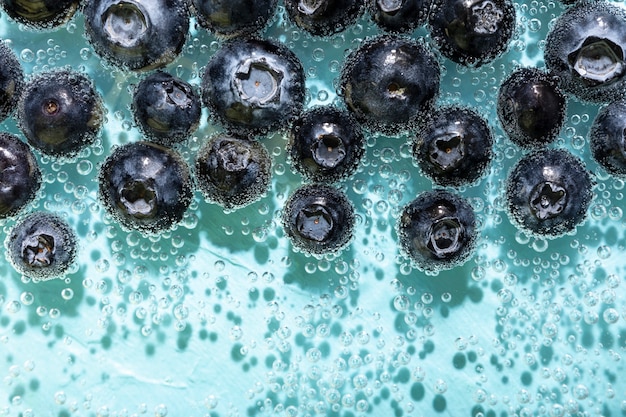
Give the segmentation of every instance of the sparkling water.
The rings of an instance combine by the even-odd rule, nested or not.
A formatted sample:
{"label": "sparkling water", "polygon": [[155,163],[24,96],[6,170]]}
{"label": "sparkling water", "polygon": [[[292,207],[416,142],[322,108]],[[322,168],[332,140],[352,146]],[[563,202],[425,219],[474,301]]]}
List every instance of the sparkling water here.
{"label": "sparkling water", "polygon": [[[590,156],[588,130],[600,106],[568,98],[567,119],[553,147],[565,148],[582,159],[595,178],[594,197],[585,222],[573,232],[552,240],[533,237],[510,224],[503,190],[508,172],[524,153],[507,139],[496,116],[498,86],[518,66],[544,67],[543,48],[551,23],[566,8],[557,1],[518,1],[516,33],[505,54],[481,68],[467,68],[440,57],[442,74],[439,104],[457,104],[474,108],[490,122],[495,136],[494,157],[487,175],[476,184],[459,189],[477,214],[480,236],[474,254],[462,265],[435,275],[421,272],[399,253],[396,228],[399,213],[419,192],[434,188],[411,159],[411,134],[392,137],[368,133],[366,154],[355,175],[339,184],[356,208],[355,236],[347,248],[336,254],[312,256],[294,250],[281,225],[282,206],[303,180],[291,169],[285,150],[287,136],[283,131],[260,138],[273,157],[272,184],[266,196],[252,205],[226,213],[220,206],[205,202],[198,192],[178,227],[154,237],[122,230],[98,203],[98,167],[116,146],[141,139],[130,108],[132,89],[144,75],[117,69],[101,62],[85,38],[81,12],[59,29],[37,33],[1,15],[0,36],[16,53],[28,77],[48,69],[69,66],[92,77],[108,111],[99,139],[72,159],[60,160],[37,153],[45,184],[26,212],[43,210],[61,214],[78,234],[79,259],[64,278],[35,283],[17,273],[5,257],[0,260],[0,416],[340,416],[506,416],[609,416],[626,415],[626,386],[622,356],[626,348],[626,299],[621,282],[625,275],[624,181],[608,175]],[[332,104],[344,106],[337,94],[339,77],[346,56],[367,38],[380,32],[367,16],[330,38],[314,38],[292,25],[281,6],[262,36],[284,42],[302,61],[306,75],[306,108]],[[191,21],[191,33],[180,56],[164,69],[198,87],[204,67],[222,42]],[[199,149],[220,127],[207,121],[208,113],[204,108],[199,130],[176,148],[190,164]],[[2,123],[2,129],[21,135],[13,117]],[[2,241],[20,217],[2,221]],[[412,33],[434,49],[425,27]]]}

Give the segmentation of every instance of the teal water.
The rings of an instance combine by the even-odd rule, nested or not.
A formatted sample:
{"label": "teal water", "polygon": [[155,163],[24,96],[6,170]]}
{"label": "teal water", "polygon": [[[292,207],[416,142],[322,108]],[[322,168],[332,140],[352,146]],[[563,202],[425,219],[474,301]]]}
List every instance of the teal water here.
{"label": "teal water", "polygon": [[[0,35],[19,57],[27,75],[68,65],[91,76],[107,106],[107,118],[99,140],[72,160],[58,161],[37,154],[46,180],[40,194],[26,211],[47,210],[63,214],[80,239],[79,261],[65,278],[36,283],[16,273],[5,258],[0,258],[0,416],[311,416],[315,415],[368,416],[613,416],[626,415],[626,386],[622,357],[626,348],[626,298],[624,294],[624,182],[608,175],[591,159],[587,134],[599,106],[568,99],[568,118],[554,146],[566,148],[582,159],[595,177],[594,199],[585,222],[572,233],[550,241],[529,237],[511,225],[504,204],[503,185],[510,167],[524,154],[505,137],[496,116],[495,103],[500,82],[518,65],[544,67],[542,45],[552,20],[565,9],[558,2],[517,3],[517,31],[507,53],[482,69],[468,69],[441,58],[443,73],[439,103],[472,106],[488,119],[496,135],[495,158],[485,178],[459,191],[472,202],[480,223],[480,239],[474,255],[463,265],[433,277],[417,270],[398,251],[395,226],[399,211],[421,191],[434,187],[412,162],[408,135],[393,138],[369,134],[366,155],[356,175],[340,184],[356,207],[355,239],[339,254],[317,258],[294,252],[280,225],[281,209],[290,193],[302,184],[299,176],[291,172],[285,153],[286,137],[281,132],[261,139],[274,158],[272,185],[264,199],[227,215],[220,207],[204,202],[199,192],[178,228],[154,238],[122,231],[97,203],[97,170],[113,146],[141,139],[131,113],[129,88],[141,78],[103,65],[85,40],[81,15],[56,31],[41,33],[22,28],[2,14]],[[332,39],[313,39],[283,19],[282,8],[263,35],[285,42],[302,60],[307,76],[307,107],[341,102],[335,91],[346,54],[378,30],[367,18]],[[166,70],[198,86],[202,69],[221,42],[193,26],[183,53]],[[200,128],[177,149],[188,162],[217,127],[208,122],[205,108]],[[16,219],[2,221],[2,241]],[[17,133],[15,120],[8,119],[1,128]],[[427,31],[420,27],[413,36],[427,38]]]}

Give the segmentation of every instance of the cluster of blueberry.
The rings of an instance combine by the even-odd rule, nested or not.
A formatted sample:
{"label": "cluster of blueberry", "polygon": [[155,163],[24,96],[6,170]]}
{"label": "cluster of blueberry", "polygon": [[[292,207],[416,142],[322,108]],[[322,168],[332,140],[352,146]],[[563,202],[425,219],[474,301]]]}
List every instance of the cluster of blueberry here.
{"label": "cluster of blueberry", "polygon": [[[133,115],[146,140],[116,148],[102,166],[99,174],[100,196],[107,211],[125,228],[154,234],[178,224],[192,200],[192,176],[206,199],[231,210],[247,205],[265,193],[270,181],[271,157],[256,137],[289,125],[288,154],[293,166],[309,184],[293,192],[284,209],[283,225],[295,248],[319,255],[340,249],[351,240],[355,211],[344,193],[331,185],[354,173],[364,152],[364,131],[391,134],[414,131],[413,154],[423,173],[440,187],[458,187],[477,182],[490,166],[494,137],[489,125],[476,111],[459,106],[436,107],[440,77],[439,59],[424,42],[402,35],[427,22],[433,42],[443,56],[461,65],[480,66],[504,53],[515,29],[515,10],[510,0],[380,0],[362,1],[285,0],[285,9],[291,21],[314,36],[326,36],[345,29],[366,9],[388,34],[369,39],[349,55],[342,71],[339,88],[347,110],[326,106],[304,111],[305,73],[297,56],[282,43],[258,38],[258,33],[275,13],[277,0],[250,1],[170,0],[91,0],[81,7],[76,0],[38,3],[35,11],[28,0],[4,0],[3,7],[14,20],[35,28],[52,28],[68,20],[78,8],[84,14],[86,35],[96,53],[114,66],[130,71],[153,71],[176,59],[186,40],[192,12],[199,24],[225,40],[204,68],[200,98],[189,84],[160,70],[148,75],[134,88]],[[564,123],[566,100],[561,89],[586,101],[614,101],[598,116],[591,136],[593,155],[611,174],[626,175],[625,106],[620,100],[625,90],[626,10],[603,2],[579,2],[558,18],[546,41],[547,73],[534,68],[517,70],[501,85],[497,112],[505,132],[518,146],[531,151],[512,169],[507,190],[511,219],[522,228],[540,236],[557,236],[571,230],[584,219],[591,197],[592,179],[581,161],[564,150],[545,149],[555,139]],[[96,139],[103,120],[103,103],[88,77],[71,69],[41,72],[24,85],[22,68],[9,47],[0,47],[3,118],[17,109],[19,126],[29,143],[44,154],[70,157]],[[405,207],[397,224],[402,250],[422,269],[450,268],[468,258],[478,234],[474,213],[466,200],[450,191],[437,190],[423,193]],[[67,268],[75,252],[75,238],[61,219],[37,212],[18,225],[8,240],[9,254],[18,270],[40,276],[55,276]],[[31,150],[10,134],[2,136],[3,187],[0,202],[1,216],[13,216],[34,197],[42,178]],[[190,136],[199,125],[202,103],[226,132],[212,137],[198,153],[193,172],[172,146]],[[21,174],[8,176],[6,167]]]}

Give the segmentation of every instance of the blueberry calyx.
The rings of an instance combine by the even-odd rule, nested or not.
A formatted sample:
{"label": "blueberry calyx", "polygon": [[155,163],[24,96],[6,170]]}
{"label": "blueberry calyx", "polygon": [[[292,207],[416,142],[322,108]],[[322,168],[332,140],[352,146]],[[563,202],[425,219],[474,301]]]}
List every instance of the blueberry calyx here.
{"label": "blueberry calyx", "polygon": [[436,256],[443,259],[456,253],[461,249],[465,231],[463,225],[457,217],[444,217],[433,222],[428,232],[429,239],[427,245],[428,249]]}
{"label": "blueberry calyx", "polygon": [[333,232],[334,224],[332,216],[324,206],[319,204],[314,203],[304,207],[298,212],[296,220],[296,225],[298,233],[304,238],[318,242],[325,242]]}
{"label": "blueberry calyx", "polygon": [[591,87],[603,84],[607,84],[621,77],[626,72],[626,68],[622,48],[609,39],[591,36],[586,38],[581,47],[568,55],[568,61],[575,72],[582,80],[584,84]]}
{"label": "blueberry calyx", "polygon": [[32,235],[23,241],[22,257],[25,263],[32,267],[40,268],[49,266],[53,263],[56,250],[55,249],[55,241],[53,236],[43,233],[40,234]]}
{"label": "blueberry calyx", "polygon": [[532,212],[539,220],[543,220],[556,217],[562,213],[568,202],[568,193],[564,187],[551,181],[545,181],[536,185],[530,195],[530,207]]}
{"label": "blueberry calyx", "polygon": [[236,90],[241,99],[248,102],[253,105],[265,105],[269,103],[279,102],[281,91],[280,87],[284,74],[279,70],[271,67],[265,59],[256,59],[252,58],[244,61],[237,69],[235,73],[234,82]]}
{"label": "blueberry calyx", "polygon": [[477,1],[469,9],[468,19],[474,32],[478,34],[490,35],[495,33],[498,29],[500,23],[504,16],[504,12],[499,8],[490,0],[483,1]]}
{"label": "blueberry calyx", "polygon": [[216,151],[216,154],[218,165],[224,171],[223,175],[228,177],[231,173],[236,174],[243,173],[248,167],[252,161],[252,156],[250,148],[242,146],[237,143],[225,141],[221,143]]}
{"label": "blueberry calyx", "polygon": [[328,2],[324,0],[300,0],[298,3],[298,11],[308,16],[313,15],[317,13],[322,13],[328,4]]}
{"label": "blueberry calyx", "polygon": [[441,171],[446,172],[456,169],[460,164],[465,156],[465,146],[462,133],[456,132],[445,132],[438,138],[431,142],[429,152],[429,160],[438,167]]}
{"label": "blueberry calyx", "polygon": [[404,1],[402,0],[377,0],[377,2],[381,10],[386,13],[392,14],[396,12],[402,8]]}
{"label": "blueberry calyx", "polygon": [[346,148],[342,140],[334,134],[331,133],[318,136],[317,140],[311,145],[311,153],[313,158],[316,163],[324,168],[331,169],[337,167],[346,158],[347,154]]}
{"label": "blueberry calyx", "polygon": [[122,184],[119,190],[120,200],[119,199],[120,206],[126,213],[136,218],[142,219],[154,217],[157,211],[157,207],[158,193],[152,181],[148,180],[131,180]]}
{"label": "blueberry calyx", "polygon": [[149,26],[148,20],[148,15],[139,3],[132,3],[122,1],[112,4],[107,8],[102,16],[104,32],[106,33],[110,40],[124,48],[130,48],[135,47],[140,44]]}

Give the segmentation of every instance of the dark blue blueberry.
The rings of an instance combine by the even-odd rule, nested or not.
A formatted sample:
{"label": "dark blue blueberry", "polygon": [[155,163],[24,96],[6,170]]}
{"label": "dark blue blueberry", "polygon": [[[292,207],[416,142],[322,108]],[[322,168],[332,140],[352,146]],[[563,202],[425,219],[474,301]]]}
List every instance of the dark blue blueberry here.
{"label": "dark blue blueberry", "polygon": [[355,219],[353,207],[343,192],[327,185],[311,184],[297,189],[289,198],[285,205],[283,213],[283,226],[294,247],[305,252],[315,254],[325,254],[335,252],[346,246],[352,237]]}
{"label": "dark blue blueberry", "polygon": [[123,68],[133,70],[146,70],[162,67],[173,61],[180,53],[186,40],[189,27],[189,15],[186,0],[89,0],[84,10],[86,34],[96,53],[114,65]]}
{"label": "dark blue blueberry", "polygon": [[435,190],[422,193],[404,208],[399,219],[398,230],[399,241],[403,251],[420,269],[434,272],[445,269],[450,269],[466,261],[474,249],[477,237],[476,220],[474,212],[468,202],[460,196],[444,190]]}
{"label": "dark blue blueberry", "polygon": [[609,104],[601,109],[593,122],[590,132],[590,145],[593,158],[605,169],[611,174],[618,177],[626,179],[626,101],[618,101]]}
{"label": "dark blue blueberry", "polygon": [[18,109],[19,126],[30,144],[45,154],[56,156],[69,156],[73,155],[94,141],[100,130],[104,115],[104,109],[101,97],[97,93],[91,80],[83,74],[69,70],[57,70],[38,74],[28,82],[19,100]]}
{"label": "dark blue blueberry", "polygon": [[421,116],[429,112],[439,90],[440,70],[436,59],[424,44],[407,38],[387,35],[369,40],[349,56],[343,69],[341,77],[341,92],[348,108],[360,123],[371,129],[388,133],[395,133],[408,128]]}
{"label": "dark blue blueberry", "polygon": [[239,208],[247,205],[257,200],[267,191],[271,178],[271,159],[267,150],[260,142],[221,134],[214,137],[199,151],[196,161],[196,176],[198,184],[205,198],[210,201],[217,203],[228,210]]}
{"label": "dark blue blueberry", "polygon": [[243,133],[263,133],[275,128],[284,127],[300,114],[303,106],[305,90],[305,79],[303,67],[295,54],[282,44],[263,40],[252,39],[246,40],[235,39],[224,44],[213,56],[206,66],[202,81],[202,97],[205,104],[210,110],[215,118],[231,130]]}
{"label": "dark blue blueberry", "polygon": [[427,19],[432,0],[367,0],[370,13],[375,21],[383,30],[394,33],[407,33],[412,31],[425,23]]}
{"label": "dark blue blueberry", "polygon": [[211,32],[221,36],[238,36],[255,33],[261,30],[275,13],[278,0],[191,0],[195,15],[200,25]]}
{"label": "dark blue blueberry", "polygon": [[0,122],[13,113],[17,105],[18,99],[22,91],[24,83],[24,73],[21,65],[14,53],[7,45],[0,41]]}
{"label": "dark blue blueberry", "polygon": [[505,51],[514,32],[516,19],[515,9],[510,0],[434,0],[429,18],[429,24],[432,38],[443,55],[455,62],[465,65],[480,66],[495,59]]}
{"label": "dark blue blueberry", "polygon": [[566,108],[566,100],[558,85],[558,78],[534,68],[524,68],[514,72],[505,80],[500,88],[497,106],[497,110],[500,122],[511,141],[521,147],[526,148],[542,147],[555,140],[565,120]]}
{"label": "dark blue blueberry", "polygon": [[438,185],[456,187],[473,183],[481,177],[487,169],[492,158],[493,136],[490,128],[486,120],[473,110],[456,106],[450,106],[436,109],[417,133],[413,153],[416,160],[422,171]]}
{"label": "dark blue blueberry", "polygon": [[2,0],[2,6],[5,11],[12,19],[33,29],[41,29],[46,30],[55,28],[65,23],[74,15],[80,4],[80,0]]}
{"label": "dark blue blueberry", "polygon": [[560,16],[555,22],[546,39],[545,54],[546,66],[560,78],[563,89],[584,100],[595,102],[609,102],[624,96],[626,89],[626,65],[624,61],[626,44],[626,10],[622,8],[604,1],[579,1]]}
{"label": "dark blue blueberry", "polygon": [[99,176],[99,188],[101,199],[107,211],[126,229],[134,229],[151,234],[170,229],[181,220],[192,199],[192,191],[189,170],[182,158],[172,150],[149,142],[135,142],[117,148],[106,160],[101,169]]}
{"label": "dark blue blueberry", "polygon": [[314,35],[319,36],[326,36],[343,31],[347,27],[355,23],[357,19],[363,11],[364,0],[285,0],[285,7],[290,18],[296,25]]}
{"label": "dark blue blueberry", "polygon": [[510,214],[514,223],[529,232],[540,236],[553,237],[561,235],[572,230],[583,221],[592,198],[592,179],[583,162],[564,149],[548,149],[533,152],[523,157],[514,167],[509,175],[506,193]]}
{"label": "dark blue blueberry", "polygon": [[331,183],[345,178],[355,172],[364,152],[364,137],[360,127],[347,112],[333,107],[319,107],[306,112],[298,119],[294,123],[291,130],[289,145],[289,154],[294,168],[304,176],[308,181]]}
{"label": "dark blue blueberry", "polygon": [[45,280],[62,276],[66,273],[75,261],[77,253],[77,237],[65,220],[58,216],[47,212],[36,212],[29,215],[13,228],[8,235],[5,243],[7,250],[7,254],[16,271],[28,277],[41,280]]}
{"label": "dark blue blueberry", "polygon": [[13,215],[20,211],[25,205],[34,199],[41,184],[41,173],[35,157],[27,144],[21,141],[15,136],[4,132],[0,134],[0,219],[8,217]]}
{"label": "dark blue blueberry", "polygon": [[200,99],[191,86],[182,80],[164,72],[158,71],[143,79],[134,90],[133,101],[132,105],[136,122],[146,137],[151,141],[165,145],[170,145],[182,141],[191,135],[199,125],[201,113],[201,104]]}

